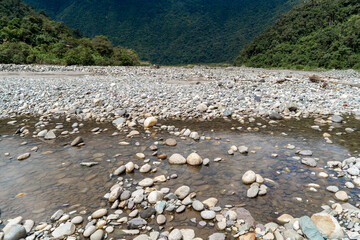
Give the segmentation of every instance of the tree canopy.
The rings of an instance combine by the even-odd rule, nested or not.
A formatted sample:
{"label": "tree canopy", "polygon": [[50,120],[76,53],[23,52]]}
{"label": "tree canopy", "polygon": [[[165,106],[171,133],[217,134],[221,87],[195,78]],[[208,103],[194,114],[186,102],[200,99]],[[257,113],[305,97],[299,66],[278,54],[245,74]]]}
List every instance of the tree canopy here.
{"label": "tree canopy", "polygon": [[351,68],[356,69],[360,69],[360,1],[356,0],[310,0],[295,8],[279,18],[275,24],[257,37],[243,49],[238,57],[235,61],[235,65],[242,65],[254,67],[267,67],[309,69],[319,68],[332,69],[346,69]]}
{"label": "tree canopy", "polygon": [[32,64],[30,63],[47,64],[80,65],[135,65],[139,64],[139,59],[135,51],[118,46],[114,47],[107,37],[103,36],[97,36],[91,40],[87,38],[81,38],[79,33],[71,29],[62,23],[51,20],[47,15],[42,12],[37,12],[32,8],[19,0],[0,0],[0,63]]}

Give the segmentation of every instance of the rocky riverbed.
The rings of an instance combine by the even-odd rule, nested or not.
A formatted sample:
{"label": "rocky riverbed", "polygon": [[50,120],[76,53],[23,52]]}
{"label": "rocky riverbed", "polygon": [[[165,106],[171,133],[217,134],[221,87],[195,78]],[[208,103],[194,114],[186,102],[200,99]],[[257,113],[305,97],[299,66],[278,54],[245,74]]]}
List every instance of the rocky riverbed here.
{"label": "rocky riverbed", "polygon": [[[218,68],[212,69],[204,67],[186,68],[163,67],[159,69],[154,69],[147,67],[77,67],[0,65],[0,118],[25,114],[38,115],[51,114],[67,116],[73,115],[82,120],[93,119],[99,121],[104,121],[124,116],[134,120],[140,120],[147,114],[151,114],[161,119],[187,119],[191,118],[208,119],[227,117],[238,119],[248,116],[271,116],[275,119],[286,117],[302,117],[315,116],[319,114],[351,114],[360,115],[360,98],[359,94],[360,74],[354,70],[321,72],[309,72],[282,70],[268,70],[245,68]],[[308,80],[312,75],[317,75],[316,80]]]}
{"label": "rocky riverbed", "polygon": [[[78,239],[177,239],[306,239],[343,238],[356,239],[360,237],[358,198],[360,182],[359,127],[359,74],[354,71],[307,72],[266,70],[242,68],[212,69],[204,68],[165,68],[155,69],[144,67],[125,68],[33,66],[2,65],[0,77],[1,106],[0,141],[0,181],[2,188],[0,196],[0,239],[42,239],[55,238]],[[310,80],[315,73],[319,82]]]}

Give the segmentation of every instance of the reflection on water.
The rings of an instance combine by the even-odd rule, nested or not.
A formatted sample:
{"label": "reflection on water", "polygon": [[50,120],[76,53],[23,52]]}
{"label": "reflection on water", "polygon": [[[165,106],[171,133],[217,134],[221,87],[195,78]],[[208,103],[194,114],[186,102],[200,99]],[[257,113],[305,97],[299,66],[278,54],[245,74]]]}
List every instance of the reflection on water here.
{"label": "reflection on water", "polygon": [[[14,217],[18,215],[38,221],[48,220],[52,213],[59,208],[69,211],[76,209],[92,211],[100,206],[108,205],[102,197],[115,182],[116,178],[110,178],[110,173],[118,166],[131,160],[141,166],[144,162],[135,157],[135,153],[142,152],[153,162],[159,161],[148,148],[156,141],[160,141],[158,153],[165,153],[169,156],[173,153],[179,153],[185,156],[196,150],[204,158],[211,159],[210,166],[195,167],[185,166],[171,166],[164,160],[157,168],[157,172],[144,175],[138,172],[124,177],[138,180],[146,176],[152,177],[164,174],[168,176],[174,173],[178,175],[177,179],[158,184],[158,188],[169,187],[173,190],[182,185],[189,185],[197,194],[197,199],[203,200],[210,197],[219,198],[221,207],[227,204],[236,205],[244,204],[256,220],[263,223],[274,220],[279,214],[287,213],[297,217],[320,211],[320,206],[334,199],[334,195],[324,189],[329,185],[335,185],[344,190],[345,179],[320,179],[317,174],[322,171],[331,172],[323,168],[327,161],[342,160],[351,154],[357,154],[360,144],[358,131],[337,137],[336,132],[344,132],[344,127],[360,128],[359,121],[352,120],[342,126],[336,126],[331,133],[334,144],[327,144],[321,135],[329,129],[328,125],[322,126],[323,132],[315,131],[309,127],[314,124],[312,119],[298,121],[294,120],[285,121],[276,126],[268,126],[263,128],[255,123],[244,125],[231,121],[197,122],[164,122],[163,124],[176,126],[181,129],[185,126],[213,139],[196,142],[190,139],[182,139],[176,137],[178,144],[174,147],[169,147],[162,144],[162,140],[174,136],[164,131],[154,131],[149,135],[139,128],[141,135],[130,139],[126,138],[126,134],[112,135],[114,128],[109,124],[100,124],[85,122],[85,127],[80,130],[80,135],[84,138],[86,145],[80,148],[69,147],[68,143],[76,136],[60,137],[53,141],[46,141],[28,136],[24,138],[12,135],[18,127],[7,125],[5,120],[0,123],[0,134],[3,135],[0,142],[0,208],[4,218]],[[247,186],[241,183],[241,174],[250,169],[266,178],[272,179],[275,183],[265,183],[269,188],[266,196],[250,199],[246,197]],[[309,149],[313,151],[313,157],[319,159],[317,168],[308,168],[293,158],[297,149]],[[187,210],[185,214],[177,214],[169,225],[178,226],[190,225],[189,218],[196,217],[199,221],[200,215]],[[227,152],[231,145],[244,145],[256,153],[228,155]],[[39,150],[31,153],[31,157],[23,161],[17,161],[16,156],[28,151],[35,146],[39,146]],[[79,165],[83,161],[96,161],[100,164],[90,168]],[[321,187],[317,192],[313,192],[305,185],[309,183],[318,183]],[[93,134],[90,130],[95,127],[110,129],[99,134]],[[353,198],[352,203],[357,199],[358,189],[348,190]],[[35,121],[32,120],[25,123],[32,132]],[[71,123],[64,122],[64,130],[71,130]],[[132,144],[126,146],[118,145],[119,141],[127,141]],[[259,127],[259,131],[245,130],[249,127]],[[295,145],[296,149],[292,150],[285,148],[289,144]],[[222,162],[213,162],[212,160],[219,157],[223,158]],[[11,159],[3,154],[10,152]],[[244,130],[235,130],[242,125]],[[256,122],[266,124],[262,119]],[[304,201],[300,202],[294,198],[300,198]],[[25,140],[27,145],[21,145]],[[271,156],[278,153],[277,157]]]}

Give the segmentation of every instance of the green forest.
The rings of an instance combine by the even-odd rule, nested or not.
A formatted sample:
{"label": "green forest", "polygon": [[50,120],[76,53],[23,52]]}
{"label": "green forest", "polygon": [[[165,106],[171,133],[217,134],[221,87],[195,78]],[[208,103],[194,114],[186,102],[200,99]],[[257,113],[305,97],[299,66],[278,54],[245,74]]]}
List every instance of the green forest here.
{"label": "green forest", "polygon": [[106,36],[96,36],[92,39],[86,38],[82,38],[78,31],[74,31],[62,23],[51,20],[44,12],[37,12],[31,7],[19,0],[0,0],[0,38],[1,42],[0,49],[0,63],[31,64],[35,63],[40,64],[75,65],[138,65],[140,62],[136,52],[119,46],[114,46]]}
{"label": "green forest", "polygon": [[100,0],[96,1],[82,0],[23,0],[36,8],[45,10],[50,16],[56,20],[64,22],[74,29],[78,29],[88,37],[93,37],[100,34],[107,36],[113,43],[136,50],[142,60],[157,64],[167,65],[197,63],[233,63],[243,46],[274,23],[281,14],[287,12],[302,0],[175,0],[123,0],[119,1],[113,0]]}
{"label": "green forest", "polygon": [[235,65],[243,65],[251,67],[310,69],[322,68],[327,69],[360,69],[360,0],[310,0],[300,6],[296,7],[281,17],[274,25],[258,36],[242,50],[235,62]]}

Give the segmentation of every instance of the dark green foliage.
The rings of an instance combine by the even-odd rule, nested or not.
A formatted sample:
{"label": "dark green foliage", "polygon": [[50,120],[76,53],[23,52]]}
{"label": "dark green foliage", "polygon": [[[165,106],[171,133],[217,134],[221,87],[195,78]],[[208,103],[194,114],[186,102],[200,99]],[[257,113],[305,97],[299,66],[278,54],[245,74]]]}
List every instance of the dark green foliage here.
{"label": "dark green foliage", "polygon": [[309,68],[344,69],[349,68],[360,69],[360,0],[311,0],[295,8],[281,17],[276,23],[262,34],[255,38],[253,42],[248,45],[241,51],[240,56],[236,59],[235,64],[256,67],[265,67],[311,69]]}
{"label": "dark green foliage", "polygon": [[118,47],[114,47],[112,43],[104,36],[97,36],[92,40],[85,38],[78,38],[78,34],[73,31],[62,23],[53,21],[45,15],[37,12],[30,7],[20,1],[14,0],[0,0],[0,7],[0,39],[1,43],[0,48],[0,63],[31,64],[29,63],[52,64],[81,65],[137,65],[140,63],[137,55],[133,50],[124,49],[119,58]]}
{"label": "dark green foliage", "polygon": [[287,11],[302,0],[160,0],[40,0],[24,0],[38,9],[43,9],[51,16],[58,20],[63,21],[71,27],[80,29],[88,37],[93,37],[100,34],[107,36],[113,42],[136,50],[144,60],[159,64],[178,64],[224,62],[232,62],[238,54],[243,46],[269,26],[274,23],[279,15]]}

